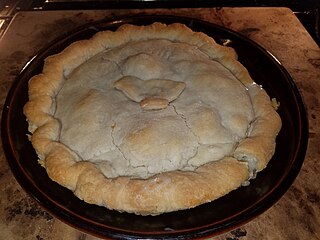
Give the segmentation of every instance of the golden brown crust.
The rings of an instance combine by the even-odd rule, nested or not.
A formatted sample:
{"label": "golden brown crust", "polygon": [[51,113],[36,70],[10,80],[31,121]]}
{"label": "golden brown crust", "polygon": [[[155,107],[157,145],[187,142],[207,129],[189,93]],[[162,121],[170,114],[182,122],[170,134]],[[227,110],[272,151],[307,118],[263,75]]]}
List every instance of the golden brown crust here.
{"label": "golden brown crust", "polygon": [[[202,166],[194,172],[186,172],[180,171],[163,173],[152,177],[146,180],[138,179],[131,179],[127,177],[121,177],[114,179],[108,179],[101,177],[97,170],[93,169],[90,171],[83,172],[83,175],[79,177],[78,184],[75,193],[78,197],[90,203],[97,203],[97,198],[100,205],[104,205],[117,210],[137,213],[143,215],[154,215],[175,210],[191,208],[210,201],[222,196],[239,187],[249,176],[246,164],[238,161],[231,157],[221,161],[213,162]],[[96,191],[95,188],[103,189],[106,191]],[[88,183],[87,179],[91,179],[94,181]]]}
{"label": "golden brown crust", "polygon": [[252,162],[255,164],[256,171],[260,171],[264,169],[267,165],[269,161],[274,153],[275,149],[275,139],[281,127],[281,120],[279,116],[274,109],[272,105],[269,97],[265,91],[261,87],[256,84],[250,85],[248,91],[251,97],[253,107],[256,117],[250,128],[248,132],[248,137],[242,140],[239,144],[234,153],[234,157],[241,160]]}
{"label": "golden brown crust", "polygon": [[161,98],[153,98],[147,97],[140,101],[140,107],[145,110],[158,110],[166,108],[169,104],[169,101],[167,99]]}
{"label": "golden brown crust", "polygon": [[[29,130],[32,134],[30,139],[40,159],[44,164],[50,178],[73,191],[81,199],[87,202],[105,206],[110,209],[114,209],[144,215],[155,215],[176,210],[191,208],[220,197],[237,188],[250,177],[252,165],[258,171],[262,170],[267,164],[274,152],[275,146],[275,138],[281,126],[281,120],[272,107],[268,95],[261,89],[255,85],[248,72],[240,63],[236,61],[234,51],[228,48],[216,44],[213,39],[202,33],[194,32],[182,24],[165,25],[157,23],[147,26],[122,25],[116,32],[106,31],[97,33],[93,38],[74,43],[58,54],[47,58],[42,73],[32,78],[29,82],[29,102],[23,107],[29,123]],[[102,51],[114,48],[133,41],[143,41],[150,39],[164,39],[194,46],[205,54],[211,59],[217,61],[230,71],[247,89],[252,102],[255,119],[251,126],[247,136],[241,140],[232,157],[225,156],[219,160],[206,163],[192,171],[173,171],[160,173],[145,179],[134,179],[127,176],[122,176],[115,178],[109,178],[104,175],[96,164],[83,160],[73,151],[59,141],[61,124],[54,116],[56,109],[56,96],[69,76],[81,64]],[[190,127],[199,132],[205,132],[204,128],[212,126],[206,119],[212,112],[205,109],[201,113],[204,120],[200,124],[191,117]],[[243,124],[243,118],[231,116],[230,120],[235,126]],[[132,137],[141,138],[141,135],[132,135]],[[201,153],[201,148],[196,149]],[[206,79],[201,80],[204,84]],[[149,134],[150,130],[144,132]]]}

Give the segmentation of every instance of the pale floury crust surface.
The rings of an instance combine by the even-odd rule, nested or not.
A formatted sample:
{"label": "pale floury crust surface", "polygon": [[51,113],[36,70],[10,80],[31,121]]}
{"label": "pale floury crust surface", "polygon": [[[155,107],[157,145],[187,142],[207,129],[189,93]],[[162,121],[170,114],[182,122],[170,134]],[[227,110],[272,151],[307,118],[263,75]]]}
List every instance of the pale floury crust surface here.
{"label": "pale floury crust surface", "polygon": [[166,25],[158,23],[146,26],[123,25],[116,32],[108,31],[99,32],[90,39],[75,42],[60,53],[46,59],[42,73],[29,80],[29,100],[23,109],[29,123],[30,139],[39,157],[39,162],[45,167],[50,178],[73,191],[75,195],[87,202],[118,210],[144,215],[155,215],[167,212],[191,208],[216,199],[243,185],[258,172],[265,168],[275,151],[275,139],[281,127],[281,120],[271,104],[269,96],[261,87],[254,83],[246,69],[236,59],[236,55],[233,49],[216,44],[214,40],[203,33],[195,32],[181,24]]}

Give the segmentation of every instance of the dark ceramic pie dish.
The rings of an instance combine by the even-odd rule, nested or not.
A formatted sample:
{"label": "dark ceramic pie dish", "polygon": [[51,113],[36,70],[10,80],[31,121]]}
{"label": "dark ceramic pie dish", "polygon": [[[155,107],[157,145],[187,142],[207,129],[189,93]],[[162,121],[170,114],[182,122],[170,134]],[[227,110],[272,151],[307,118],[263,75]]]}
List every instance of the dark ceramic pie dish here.
{"label": "dark ceramic pie dish", "polygon": [[[200,20],[170,16],[142,16],[128,18],[107,22],[93,23],[82,27],[58,39],[48,47],[40,51],[23,69],[13,84],[6,101],[2,117],[2,137],[5,153],[12,171],[20,184],[31,195],[49,212],[63,221],[81,230],[97,236],[106,238],[131,239],[151,238],[162,239],[191,239],[215,235],[245,223],[263,212],[280,199],[295,179],[302,165],[307,147],[308,135],[308,126],[306,114],[301,97],[293,80],[281,64],[269,53],[257,44],[243,36],[231,30]],[[37,162],[37,156],[27,138],[27,122],[21,110],[28,99],[27,90],[27,84],[30,77],[41,72],[44,59],[48,56],[61,51],[71,43],[77,40],[89,38],[98,31],[108,29],[115,29],[123,23],[130,23],[140,25],[150,24],[156,21],[167,23],[180,22],[185,24],[196,31],[201,31],[212,37],[219,43],[226,43],[235,49],[239,56],[239,60],[249,71],[253,79],[264,87],[272,98],[276,98],[280,105],[278,111],[282,119],[283,125],[277,139],[276,151],[267,168],[258,174],[248,187],[242,187],[215,201],[192,209],[154,216],[137,216],[133,214],[121,213],[85,203],[74,196],[72,192],[51,181],[46,172]]]}

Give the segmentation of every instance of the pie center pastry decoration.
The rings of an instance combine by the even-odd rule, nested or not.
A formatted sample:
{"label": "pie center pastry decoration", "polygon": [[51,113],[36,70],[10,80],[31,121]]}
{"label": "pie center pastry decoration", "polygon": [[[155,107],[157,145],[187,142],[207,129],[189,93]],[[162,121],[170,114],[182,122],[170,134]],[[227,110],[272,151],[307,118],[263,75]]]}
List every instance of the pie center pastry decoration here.
{"label": "pie center pastry decoration", "polygon": [[23,109],[29,124],[30,140],[50,178],[73,191],[75,195],[86,202],[104,206],[108,208],[143,215],[154,215],[194,207],[216,199],[243,185],[247,185],[249,180],[266,167],[275,150],[275,139],[281,127],[281,120],[264,89],[252,80],[247,70],[237,61],[235,51],[228,47],[217,44],[213,39],[201,32],[195,32],[179,23],[169,25],[155,23],[147,26],[122,25],[117,31],[103,31],[96,34],[90,39],[75,42],[60,53],[46,58],[42,73],[29,80],[29,100]]}

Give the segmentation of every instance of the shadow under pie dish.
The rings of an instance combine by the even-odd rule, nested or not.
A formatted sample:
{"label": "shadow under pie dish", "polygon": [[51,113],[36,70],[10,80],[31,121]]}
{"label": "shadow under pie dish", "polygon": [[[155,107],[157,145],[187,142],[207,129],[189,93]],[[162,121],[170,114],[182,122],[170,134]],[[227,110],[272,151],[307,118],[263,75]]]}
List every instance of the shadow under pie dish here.
{"label": "shadow under pie dish", "polygon": [[115,31],[100,31],[90,39],[75,42],[61,52],[46,59],[42,72],[29,80],[29,100],[23,109],[29,124],[30,140],[38,155],[40,163],[46,170],[50,178],[74,192],[76,196],[85,201],[122,212],[129,212],[141,215],[155,215],[178,210],[191,208],[214,200],[247,183],[258,172],[265,168],[275,151],[275,140],[281,126],[281,120],[265,90],[252,80],[248,72],[236,59],[237,55],[233,49],[220,45],[203,33],[193,31],[181,23],[169,24],[154,23],[146,26],[124,25]]}

